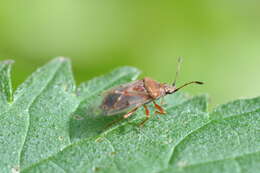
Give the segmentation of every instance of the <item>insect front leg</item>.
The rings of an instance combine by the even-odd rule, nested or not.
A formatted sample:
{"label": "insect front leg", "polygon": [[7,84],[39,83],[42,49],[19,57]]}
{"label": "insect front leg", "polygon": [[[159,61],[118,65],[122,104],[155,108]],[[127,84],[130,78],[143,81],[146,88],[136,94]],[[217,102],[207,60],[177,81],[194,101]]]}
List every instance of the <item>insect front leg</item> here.
{"label": "insect front leg", "polygon": [[150,112],[146,105],[143,105],[144,109],[145,109],[146,119],[141,122],[140,125],[141,126],[143,126],[146,121],[150,118]]}
{"label": "insect front leg", "polygon": [[158,111],[155,111],[155,113],[160,114],[166,114],[165,110],[154,101],[153,100],[154,106]]}

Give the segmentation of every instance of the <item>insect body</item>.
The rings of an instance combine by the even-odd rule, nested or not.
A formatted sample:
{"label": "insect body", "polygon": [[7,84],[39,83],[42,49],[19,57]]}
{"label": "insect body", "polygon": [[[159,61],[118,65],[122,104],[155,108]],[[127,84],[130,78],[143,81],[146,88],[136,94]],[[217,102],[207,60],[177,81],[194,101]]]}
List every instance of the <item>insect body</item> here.
{"label": "insect body", "polygon": [[[146,105],[148,103],[152,102],[157,110],[156,113],[160,114],[164,114],[166,113],[162,107],[158,105],[155,101],[156,100],[168,94],[171,94],[176,92],[180,89],[190,84],[194,83],[199,84],[204,84],[198,81],[193,81],[185,84],[177,88],[175,85],[176,83],[176,77],[173,84],[171,85],[163,83],[160,83],[150,78],[146,77],[141,80],[137,80],[111,89],[105,92],[104,98],[101,106],[100,107],[106,115],[113,115],[124,112],[128,111],[121,119],[127,118],[133,114],[136,110],[142,106],[144,107],[146,115],[146,119],[140,124],[142,125],[148,120],[150,116],[150,112]],[[176,73],[177,78],[179,67]]]}

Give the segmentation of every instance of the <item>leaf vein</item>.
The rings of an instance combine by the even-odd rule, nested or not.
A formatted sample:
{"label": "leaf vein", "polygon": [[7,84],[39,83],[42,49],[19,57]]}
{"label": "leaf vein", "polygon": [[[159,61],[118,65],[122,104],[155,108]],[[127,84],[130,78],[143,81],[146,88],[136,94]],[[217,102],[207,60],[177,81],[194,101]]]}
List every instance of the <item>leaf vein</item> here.
{"label": "leaf vein", "polygon": [[24,139],[19,153],[19,164],[21,168],[21,161],[23,156],[22,155],[24,148],[24,146],[28,137],[28,134],[30,126],[31,122],[30,124],[31,118],[29,117],[31,117],[30,113],[30,109],[33,104],[42,93],[55,77],[58,71],[62,66],[62,63],[60,63],[58,67],[57,65],[57,69],[53,72],[53,74],[49,80],[47,82],[44,87],[42,87],[41,91],[38,93],[36,97],[34,97],[34,98],[28,106],[28,123]]}
{"label": "leaf vein", "polygon": [[[173,162],[174,158],[175,149],[185,140],[190,136],[195,133],[199,131],[201,129],[211,124],[211,123],[219,121],[219,120],[220,119],[214,120],[214,119],[207,122],[201,126],[190,133],[180,140],[177,144],[178,145],[175,145],[172,152],[171,159],[169,161],[168,165],[169,165]],[[245,115],[250,114],[250,113],[259,111],[260,109],[258,109],[251,112],[248,112],[236,115],[236,117]],[[233,117],[224,117],[221,119],[220,120],[224,120],[232,118],[235,118]]]}
{"label": "leaf vein", "polygon": [[[214,163],[226,161],[231,160],[233,160],[237,162],[237,158],[238,159],[252,155],[259,154],[260,157],[260,150],[258,151],[253,152],[242,154],[244,155],[240,155],[233,157],[229,157],[217,160],[212,160],[204,162],[198,163],[187,165],[184,167],[182,168],[190,168],[198,166],[203,165]],[[160,173],[172,167],[168,167],[168,168],[163,169],[156,173]]]}
{"label": "leaf vein", "polygon": [[65,173],[67,173],[67,171],[62,167],[58,164],[52,160],[49,161],[57,167],[61,169],[60,170],[64,172]]}

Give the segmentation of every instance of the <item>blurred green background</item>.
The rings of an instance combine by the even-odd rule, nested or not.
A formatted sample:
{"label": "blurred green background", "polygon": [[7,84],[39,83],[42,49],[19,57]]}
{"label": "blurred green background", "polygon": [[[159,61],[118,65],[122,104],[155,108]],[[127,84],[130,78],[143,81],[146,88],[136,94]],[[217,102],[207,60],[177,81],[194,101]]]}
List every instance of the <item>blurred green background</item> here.
{"label": "blurred green background", "polygon": [[208,93],[211,97],[211,105],[219,104],[234,99],[244,97],[260,96],[260,0],[232,0],[226,1],[222,0],[216,1],[208,0],[186,1],[139,1],[127,0],[123,1],[115,0],[108,1],[100,0],[96,1],[86,0],[40,0],[28,0],[24,1],[16,0],[1,0],[0,5],[0,59],[12,59],[17,60],[13,72],[13,82],[16,88],[31,73],[37,68],[56,56],[65,56],[71,58],[76,79],[78,83],[88,80],[95,76],[105,73],[118,66],[127,65],[135,66],[143,71],[143,76],[149,76],[161,82],[170,82],[174,79],[177,57],[182,56],[184,60],[178,82],[179,84],[192,80],[203,80],[207,85],[189,87],[184,90],[193,94]]}

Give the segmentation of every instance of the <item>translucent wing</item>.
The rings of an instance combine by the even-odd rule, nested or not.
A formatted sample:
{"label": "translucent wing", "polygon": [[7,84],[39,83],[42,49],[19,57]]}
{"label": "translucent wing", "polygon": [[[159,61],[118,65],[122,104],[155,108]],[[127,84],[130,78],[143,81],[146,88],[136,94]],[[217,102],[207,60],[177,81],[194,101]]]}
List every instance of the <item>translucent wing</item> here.
{"label": "translucent wing", "polygon": [[143,80],[138,80],[133,82],[119,86],[115,88],[111,89],[106,92],[105,92],[103,101],[101,106],[100,106],[106,115],[112,115],[117,114],[122,112],[126,112],[126,111],[135,107],[137,107],[150,101],[150,97],[146,91],[143,84]]}

